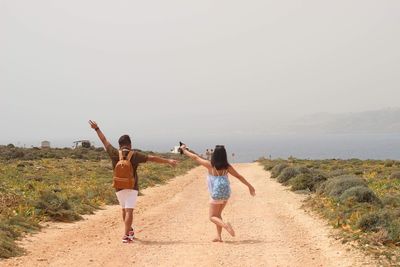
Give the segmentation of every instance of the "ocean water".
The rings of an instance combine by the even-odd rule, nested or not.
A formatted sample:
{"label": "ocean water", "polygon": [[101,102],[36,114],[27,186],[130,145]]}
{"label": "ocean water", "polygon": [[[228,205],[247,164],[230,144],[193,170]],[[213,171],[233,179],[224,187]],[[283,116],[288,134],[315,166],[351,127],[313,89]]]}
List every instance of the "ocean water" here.
{"label": "ocean water", "polygon": [[[191,148],[199,154],[205,154],[206,148],[213,148],[218,144],[222,144],[226,147],[230,162],[251,162],[261,157],[272,158],[287,158],[291,156],[308,159],[330,159],[334,158],[347,159],[351,158],[368,159],[393,159],[400,160],[400,133],[398,134],[317,134],[311,135],[291,134],[255,136],[248,137],[240,136],[210,137],[207,138],[194,136],[183,139]],[[143,138],[138,137],[134,139],[134,147],[148,151],[163,152],[167,152],[178,144],[178,140],[174,140],[170,138],[151,138],[147,140]],[[60,147],[71,147],[72,141],[70,140],[53,141],[51,146]],[[93,139],[95,146],[100,146],[101,144],[99,140]],[[111,140],[115,146],[117,138]],[[231,157],[233,152],[236,157]]]}
{"label": "ocean water", "polygon": [[[282,158],[286,158],[292,156],[299,158],[314,159],[327,159],[336,158],[347,159],[351,158],[368,159],[393,159],[400,160],[400,134],[321,134],[317,135],[268,135],[249,138],[239,137],[230,137],[206,140],[191,140],[191,149],[195,150],[198,154],[205,153],[206,148],[212,148],[217,144],[225,144],[231,162],[251,162],[261,157]],[[140,144],[142,149],[157,151],[167,151],[172,148],[173,144],[161,141],[153,140],[153,142],[144,142]],[[236,157],[231,157],[233,152]]]}

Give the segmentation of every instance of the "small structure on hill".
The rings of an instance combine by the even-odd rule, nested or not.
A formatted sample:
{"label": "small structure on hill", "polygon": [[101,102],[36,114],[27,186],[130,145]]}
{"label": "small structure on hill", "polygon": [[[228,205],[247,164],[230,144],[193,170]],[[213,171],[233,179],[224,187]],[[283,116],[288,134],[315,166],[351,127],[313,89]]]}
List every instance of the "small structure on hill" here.
{"label": "small structure on hill", "polygon": [[170,153],[177,154],[181,153],[179,151],[180,146],[179,148],[179,146],[174,146],[174,148],[170,150]]}
{"label": "small structure on hill", "polygon": [[75,145],[73,145],[75,149],[79,147],[88,148],[92,147],[91,146],[91,142],[88,140],[77,140],[79,141],[74,141],[73,144]]}
{"label": "small structure on hill", "polygon": [[41,143],[41,147],[42,149],[49,148],[50,148],[50,142],[48,141],[42,141]]}

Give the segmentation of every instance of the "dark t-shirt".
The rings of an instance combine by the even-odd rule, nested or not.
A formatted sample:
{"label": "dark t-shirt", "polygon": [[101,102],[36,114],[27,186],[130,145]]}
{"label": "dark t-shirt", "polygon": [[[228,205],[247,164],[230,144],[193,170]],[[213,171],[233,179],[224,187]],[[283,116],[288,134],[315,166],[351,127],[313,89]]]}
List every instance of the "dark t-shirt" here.
{"label": "dark t-shirt", "polygon": [[[133,168],[134,175],[135,179],[134,190],[138,190],[138,180],[137,169],[140,163],[144,163],[146,162],[148,158],[145,154],[135,151],[131,159],[131,161]],[[119,160],[119,150],[114,147],[110,144],[106,149],[107,152],[112,162],[113,169],[114,169]],[[123,156],[126,157],[129,152],[130,151],[127,150],[123,151]]]}

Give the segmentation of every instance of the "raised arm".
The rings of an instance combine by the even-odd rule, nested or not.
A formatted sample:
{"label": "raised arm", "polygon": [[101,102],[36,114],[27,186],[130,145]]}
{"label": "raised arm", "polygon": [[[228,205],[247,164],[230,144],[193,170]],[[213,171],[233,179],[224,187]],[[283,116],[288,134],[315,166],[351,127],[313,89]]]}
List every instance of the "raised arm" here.
{"label": "raised arm", "polygon": [[183,145],[179,148],[184,152],[182,153],[194,160],[201,165],[207,168],[208,169],[212,168],[211,163],[209,161],[202,158],[187,149],[186,145]]}
{"label": "raised arm", "polygon": [[107,148],[110,144],[100,129],[95,121],[89,120],[89,123],[92,129],[94,129],[98,135],[99,138],[103,144],[106,149],[107,149]]}
{"label": "raised arm", "polygon": [[178,161],[176,160],[163,158],[161,157],[150,155],[147,157],[147,161],[158,163],[164,164],[168,164],[173,167],[175,167],[177,165]]}
{"label": "raised arm", "polygon": [[228,171],[231,175],[235,177],[244,184],[248,187],[249,191],[252,196],[255,196],[255,190],[253,186],[241,175],[230,165],[228,169]]}

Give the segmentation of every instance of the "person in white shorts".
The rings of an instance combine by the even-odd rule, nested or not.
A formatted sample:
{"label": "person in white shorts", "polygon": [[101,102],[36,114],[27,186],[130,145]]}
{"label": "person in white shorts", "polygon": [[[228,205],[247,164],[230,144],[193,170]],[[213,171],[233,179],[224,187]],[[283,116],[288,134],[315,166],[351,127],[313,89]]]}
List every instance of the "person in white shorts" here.
{"label": "person in white shorts", "polygon": [[[137,171],[138,165],[149,161],[151,162],[168,164],[174,167],[177,165],[177,160],[169,159],[151,155],[147,155],[135,150],[131,159],[135,181],[134,185],[132,189],[120,189],[116,188],[116,193],[119,203],[122,208],[122,215],[125,226],[125,230],[123,238],[123,243],[130,243],[134,238],[134,232],[132,227],[133,215],[133,210],[136,205],[138,195],[139,187]],[[119,151],[121,150],[125,158],[132,149],[132,145],[130,137],[128,135],[124,135],[119,138],[119,150],[112,146],[99,128],[96,122],[90,120],[89,123],[91,126],[97,133],[111,159],[113,167],[114,169],[119,159]]]}

